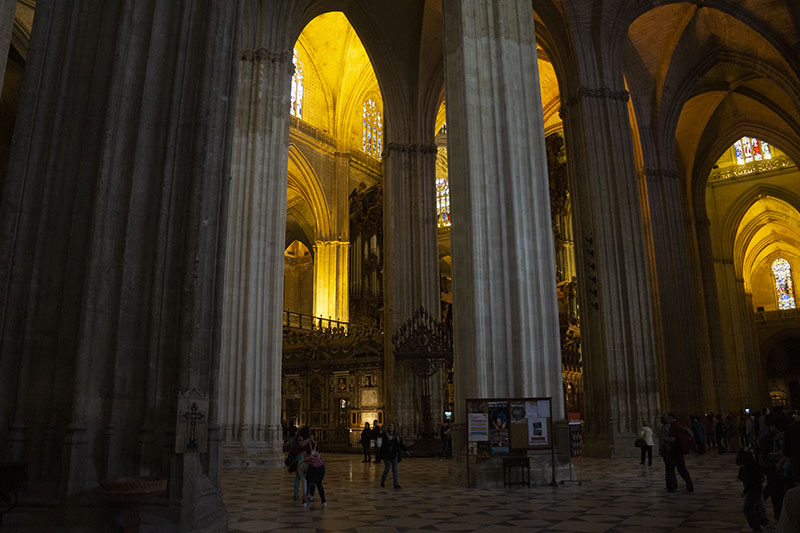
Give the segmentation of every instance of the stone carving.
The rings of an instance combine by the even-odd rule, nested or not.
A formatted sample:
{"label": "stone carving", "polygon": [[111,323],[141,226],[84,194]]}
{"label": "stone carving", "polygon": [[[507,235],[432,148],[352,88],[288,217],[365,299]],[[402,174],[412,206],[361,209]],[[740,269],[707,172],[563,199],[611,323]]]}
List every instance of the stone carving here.
{"label": "stone carving", "polygon": [[190,389],[179,395],[177,412],[175,453],[179,454],[188,453],[206,453],[208,445],[208,409],[209,401],[207,396],[194,389]]}

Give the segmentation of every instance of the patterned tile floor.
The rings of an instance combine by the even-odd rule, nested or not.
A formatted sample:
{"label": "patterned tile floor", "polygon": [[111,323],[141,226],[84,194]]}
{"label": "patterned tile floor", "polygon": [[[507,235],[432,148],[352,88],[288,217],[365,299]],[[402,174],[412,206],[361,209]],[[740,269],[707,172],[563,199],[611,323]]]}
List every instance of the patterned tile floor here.
{"label": "patterned tile floor", "polygon": [[378,487],[383,465],[363,464],[359,455],[326,455],[325,487],[328,507],[324,509],[318,499],[306,509],[292,501],[294,475],[282,470],[225,471],[223,478],[223,495],[230,517],[230,531],[243,532],[267,531],[300,533],[319,531],[366,533],[403,531],[494,532],[564,532],[749,531],[742,510],[741,489],[733,454],[687,457],[687,464],[695,484],[695,494],[686,494],[681,479],[678,493],[670,494],[664,490],[663,462],[654,460],[653,467],[641,467],[636,460],[584,459],[583,484],[495,490],[471,489],[448,484],[448,463],[429,458],[409,458],[400,463],[400,490]]}

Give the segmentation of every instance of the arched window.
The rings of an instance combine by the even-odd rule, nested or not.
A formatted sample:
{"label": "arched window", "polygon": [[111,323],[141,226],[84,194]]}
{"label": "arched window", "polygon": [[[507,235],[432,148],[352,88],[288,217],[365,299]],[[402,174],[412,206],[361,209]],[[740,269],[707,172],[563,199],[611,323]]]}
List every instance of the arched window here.
{"label": "arched window", "polygon": [[791,272],[791,267],[787,260],[779,258],[773,262],[772,267],[775,283],[775,287],[779,309],[796,309],[796,304],[793,289],[793,284]]}
{"label": "arched window", "polygon": [[759,161],[772,159],[771,151],[767,142],[761,141],[755,138],[748,137],[744,137],[734,144],[735,157],[738,165],[742,165],[750,163],[754,161]]}
{"label": "arched window", "polygon": [[293,52],[293,62],[295,69],[291,82],[291,104],[290,111],[291,115],[302,118],[302,110],[304,91],[303,79],[304,79],[303,65],[297,54],[297,49],[295,48]]}
{"label": "arched window", "polygon": [[438,226],[443,227],[450,226],[450,209],[449,186],[447,179],[441,177],[436,179],[436,196],[437,216]]}
{"label": "arched window", "polygon": [[381,159],[382,147],[382,118],[381,113],[378,109],[376,103],[370,97],[363,103],[362,124],[362,148],[364,152],[378,159]]}

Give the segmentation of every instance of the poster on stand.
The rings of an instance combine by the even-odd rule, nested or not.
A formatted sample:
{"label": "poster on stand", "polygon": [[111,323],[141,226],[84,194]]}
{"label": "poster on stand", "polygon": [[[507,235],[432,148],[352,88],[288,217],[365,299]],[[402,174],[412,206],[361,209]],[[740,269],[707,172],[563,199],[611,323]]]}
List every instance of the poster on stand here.
{"label": "poster on stand", "polygon": [[509,403],[506,401],[495,401],[488,404],[489,411],[490,439],[491,449],[493,454],[505,454],[509,452]]}
{"label": "poster on stand", "polygon": [[488,415],[485,413],[468,413],[468,440],[471,442],[484,442],[489,441],[489,428]]}
{"label": "poster on stand", "polygon": [[528,446],[545,446],[549,445],[549,440],[547,418],[530,418],[529,416],[528,421],[529,428],[528,433]]}

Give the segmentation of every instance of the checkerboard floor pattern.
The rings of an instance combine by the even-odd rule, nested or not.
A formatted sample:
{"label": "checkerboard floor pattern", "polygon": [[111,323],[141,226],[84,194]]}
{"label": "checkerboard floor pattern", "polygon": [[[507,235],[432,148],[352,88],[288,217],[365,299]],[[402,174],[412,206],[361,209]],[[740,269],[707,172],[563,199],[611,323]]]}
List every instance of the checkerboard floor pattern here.
{"label": "checkerboard floor pattern", "polygon": [[[478,533],[489,532],[592,532],[749,531],[742,510],[741,486],[733,453],[721,456],[713,454],[687,457],[687,464],[695,484],[695,493],[687,494],[679,477],[680,490],[672,495],[665,491],[663,463],[655,458],[652,467],[640,466],[637,459],[584,459],[583,484],[490,490],[465,488],[448,483],[450,463],[431,458],[409,458],[400,463],[400,490],[391,489],[391,476],[387,480],[387,489],[378,487],[383,465],[361,463],[361,455],[326,455],[325,487],[328,507],[323,509],[318,497],[307,509],[292,501],[294,475],[284,470],[229,470],[223,474],[223,497],[230,516],[229,529],[235,532],[339,532],[372,533],[437,531]],[[772,517],[771,505],[767,501],[768,511]]]}

